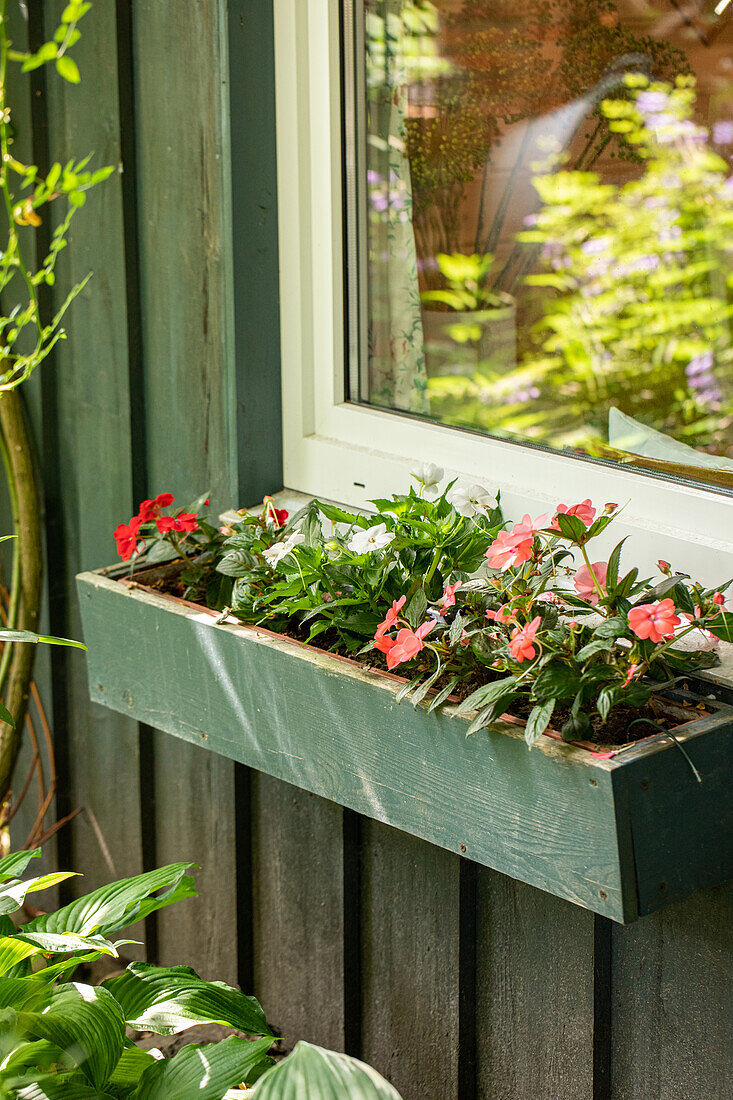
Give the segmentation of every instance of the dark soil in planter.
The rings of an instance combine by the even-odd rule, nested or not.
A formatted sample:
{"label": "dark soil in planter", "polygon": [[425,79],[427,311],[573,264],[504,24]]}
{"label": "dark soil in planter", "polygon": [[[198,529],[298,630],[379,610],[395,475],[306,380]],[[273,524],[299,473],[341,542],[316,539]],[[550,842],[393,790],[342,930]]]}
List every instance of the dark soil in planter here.
{"label": "dark soil in planter", "polygon": [[[606,721],[596,712],[589,715],[593,733],[590,740],[574,742],[577,746],[594,751],[629,746],[665,732],[670,732],[707,714],[704,704],[673,701],[661,695],[652,697],[647,705],[641,708],[614,708]],[[119,580],[171,597],[199,610],[205,610],[216,619],[218,612],[184,598],[185,587],[179,578],[183,563],[176,561],[136,572],[131,576],[119,576]],[[375,671],[401,683],[408,683],[408,678],[391,673],[381,664],[374,664],[372,652],[357,659],[336,641],[330,646],[307,643],[308,629],[295,627],[279,634],[264,627],[242,622],[242,624],[280,637],[287,637],[311,648]],[[553,726],[547,731],[547,735],[560,739],[559,729],[570,715],[570,706],[557,706],[554,715]],[[460,685],[454,694],[449,697],[450,702],[459,702],[486,681],[477,678],[474,682],[468,681]],[[528,717],[533,705],[528,701],[518,700],[512,706],[512,716],[524,722]],[[628,736],[631,724],[635,722],[638,735]],[[442,686],[439,681],[429,694],[435,696]],[[330,635],[326,632],[320,636],[325,643]],[[236,615],[232,614],[231,619],[236,620]]]}

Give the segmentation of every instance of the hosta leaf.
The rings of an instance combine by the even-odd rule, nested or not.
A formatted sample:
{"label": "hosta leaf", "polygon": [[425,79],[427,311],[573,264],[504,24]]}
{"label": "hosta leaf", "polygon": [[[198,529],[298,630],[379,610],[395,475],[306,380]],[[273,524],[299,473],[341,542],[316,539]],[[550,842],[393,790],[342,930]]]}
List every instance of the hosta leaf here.
{"label": "hosta leaf", "polygon": [[25,869],[32,858],[39,858],[41,854],[41,848],[31,850],[11,853],[0,860],[0,881],[4,881],[8,879],[18,877]]}
{"label": "hosta leaf", "polygon": [[42,931],[66,933],[75,932],[85,936],[96,933],[106,935],[132,924],[159,909],[196,894],[194,881],[184,872],[195,864],[177,863],[137,876],[109,884],[78,899],[57,911],[37,917],[23,928],[23,932]]}
{"label": "hosta leaf", "polygon": [[354,1058],[301,1041],[287,1058],[266,1072],[248,1092],[256,1100],[318,1100],[400,1100],[400,1094],[372,1068]]}
{"label": "hosta leaf", "polygon": [[8,937],[2,936],[0,940],[0,975],[4,975],[9,970],[25,959],[39,953],[41,949],[32,944],[23,942],[14,937]]}
{"label": "hosta leaf", "polygon": [[34,1019],[29,1031],[36,1037],[45,1039],[59,1046],[76,1065],[91,1084],[101,1088],[109,1077],[123,1052],[125,1037],[125,1023],[121,1008],[112,995],[105,989],[79,983],[69,983],[55,988],[50,995],[48,1008]]}
{"label": "hosta leaf", "polygon": [[145,1070],[133,1095],[134,1100],[161,1100],[165,1097],[175,1100],[220,1100],[227,1089],[235,1088],[246,1079],[266,1054],[273,1041],[268,1038],[252,1041],[231,1036],[220,1042],[201,1046],[189,1045],[178,1052],[173,1058],[157,1062]]}
{"label": "hosta leaf", "polygon": [[27,894],[40,891],[48,888],[74,876],[75,872],[58,872],[16,882],[11,881],[0,887],[0,914],[7,914],[17,911],[23,904]]}
{"label": "hosta leaf", "polygon": [[50,988],[48,982],[41,979],[40,975],[31,979],[7,976],[0,976],[0,1009],[13,1009],[17,1011],[25,1011],[34,1010],[46,1005],[50,992]]}
{"label": "hosta leaf", "polygon": [[107,1087],[126,1088],[134,1087],[139,1081],[143,1073],[153,1064],[162,1058],[162,1054],[157,1050],[147,1051],[133,1045],[128,1045],[124,1050],[107,1083]]}
{"label": "hosta leaf", "polygon": [[105,1091],[101,1091],[85,1082],[81,1075],[76,1074],[69,1078],[49,1078],[18,1089],[17,1094],[17,1100],[115,1100],[113,1095]]}
{"label": "hosta leaf", "polygon": [[127,1023],[138,1030],[151,1031],[160,1034],[172,1034],[198,1023],[214,1023],[232,1027],[250,1034],[271,1035],[262,1009],[257,1000],[224,983],[204,981],[189,967],[158,968],[141,962],[134,962],[123,973],[102,983],[121,1005]]}

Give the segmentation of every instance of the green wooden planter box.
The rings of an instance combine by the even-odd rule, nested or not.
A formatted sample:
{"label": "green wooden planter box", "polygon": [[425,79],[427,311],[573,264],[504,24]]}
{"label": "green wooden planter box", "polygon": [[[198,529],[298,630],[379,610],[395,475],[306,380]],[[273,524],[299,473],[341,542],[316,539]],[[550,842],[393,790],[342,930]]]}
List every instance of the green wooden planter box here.
{"label": "green wooden planter box", "polygon": [[529,753],[518,722],[504,721],[494,730],[466,738],[466,720],[396,702],[397,680],[261,629],[217,622],[213,613],[101,572],[80,574],[78,583],[92,699],[149,725],[216,752],[623,923],[731,876],[731,821],[729,788],[733,750],[733,707],[712,701],[709,713],[680,727],[677,734],[703,779],[699,784],[680,750],[668,739],[648,739],[609,759],[546,737]]}

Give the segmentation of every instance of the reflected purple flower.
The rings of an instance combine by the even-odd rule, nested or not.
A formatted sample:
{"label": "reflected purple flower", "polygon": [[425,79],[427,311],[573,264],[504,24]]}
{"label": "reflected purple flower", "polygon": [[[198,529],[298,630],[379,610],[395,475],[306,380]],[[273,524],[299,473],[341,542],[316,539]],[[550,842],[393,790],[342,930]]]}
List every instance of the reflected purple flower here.
{"label": "reflected purple flower", "polygon": [[706,407],[717,408],[722,403],[723,395],[717,380],[713,372],[714,360],[712,351],[709,350],[693,358],[686,367],[685,372],[690,389],[699,404]]}
{"label": "reflected purple flower", "polygon": [[729,145],[733,144],[733,121],[722,120],[715,123],[713,127],[713,139],[716,144],[721,145]]}

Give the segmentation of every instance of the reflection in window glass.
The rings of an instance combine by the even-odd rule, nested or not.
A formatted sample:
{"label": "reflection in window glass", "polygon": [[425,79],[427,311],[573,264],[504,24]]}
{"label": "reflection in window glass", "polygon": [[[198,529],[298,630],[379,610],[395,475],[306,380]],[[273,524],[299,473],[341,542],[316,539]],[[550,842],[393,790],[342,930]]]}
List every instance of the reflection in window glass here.
{"label": "reflection in window glass", "polygon": [[711,0],[359,0],[353,7],[356,48],[356,141],[348,153],[360,173],[350,209],[358,244],[349,260],[361,277],[360,363],[352,379],[351,398],[510,438],[733,487],[733,169],[733,1]]}

